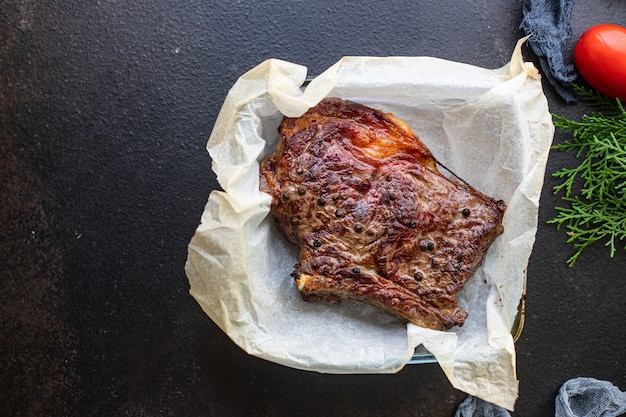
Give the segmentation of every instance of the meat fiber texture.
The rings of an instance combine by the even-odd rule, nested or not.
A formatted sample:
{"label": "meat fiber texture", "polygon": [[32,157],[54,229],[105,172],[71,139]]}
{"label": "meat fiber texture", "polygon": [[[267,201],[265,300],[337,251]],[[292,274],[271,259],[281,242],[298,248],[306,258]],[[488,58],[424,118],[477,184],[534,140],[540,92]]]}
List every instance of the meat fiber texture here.
{"label": "meat fiber texture", "polygon": [[[512,411],[518,394],[514,340],[511,333],[525,285],[527,265],[535,239],[539,200],[554,129],[537,69],[521,57],[522,38],[515,47],[510,63],[494,70],[431,57],[344,57],[303,88],[308,69],[303,66],[271,58],[241,76],[230,90],[224,102],[206,147],[222,190],[211,191],[200,224],[190,242],[186,270],[192,294],[204,311],[236,344],[250,354],[290,367],[327,373],[394,373],[402,369],[420,344],[433,354],[454,387]],[[298,250],[279,233],[270,214],[271,196],[259,191],[259,163],[279,142],[277,129],[283,116],[298,117],[327,95],[347,99],[393,114],[407,123],[442,164],[479,191],[507,203],[503,234],[491,245],[484,262],[457,297],[458,305],[470,314],[462,327],[443,332],[401,323],[395,316],[364,303],[347,300],[338,305],[303,302],[290,274],[298,258]]]}

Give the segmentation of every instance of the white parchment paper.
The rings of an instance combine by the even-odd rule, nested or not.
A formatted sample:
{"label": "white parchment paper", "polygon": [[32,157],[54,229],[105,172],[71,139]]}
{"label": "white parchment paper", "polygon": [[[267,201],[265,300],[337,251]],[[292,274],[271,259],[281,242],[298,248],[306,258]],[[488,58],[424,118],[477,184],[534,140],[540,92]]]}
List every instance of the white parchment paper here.
{"label": "white parchment paper", "polygon": [[[303,89],[306,67],[274,59],[267,60],[240,77],[227,95],[207,145],[222,191],[211,192],[198,229],[190,242],[186,271],[190,284],[190,292],[210,318],[241,348],[253,355],[294,368],[333,373],[395,373],[403,367],[420,344],[429,350],[437,359],[453,386],[463,391],[512,410],[518,394],[514,343],[511,332],[526,279],[526,268],[535,238],[539,198],[554,130],[536,67],[522,60],[520,41],[513,52],[511,62],[499,69],[489,69],[428,57],[344,57]],[[390,112],[407,122],[440,162],[475,188],[508,204],[503,233],[490,248],[484,263],[456,299],[469,315],[464,327],[442,332],[402,324],[394,317],[367,304],[347,301],[339,305],[303,302],[289,274],[297,260],[297,250],[279,234],[269,213],[271,197],[259,191],[259,162],[274,149],[278,140],[277,128],[283,116],[298,116],[327,96],[337,96]]]}

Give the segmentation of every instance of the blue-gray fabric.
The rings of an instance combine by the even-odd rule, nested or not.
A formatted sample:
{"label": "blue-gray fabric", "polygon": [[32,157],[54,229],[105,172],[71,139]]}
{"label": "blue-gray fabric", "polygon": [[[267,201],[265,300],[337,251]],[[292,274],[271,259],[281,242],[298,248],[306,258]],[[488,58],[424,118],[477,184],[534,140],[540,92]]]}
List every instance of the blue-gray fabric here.
{"label": "blue-gray fabric", "polygon": [[468,396],[464,401],[460,403],[456,410],[455,417],[511,417],[508,411],[503,408],[473,396]]}
{"label": "blue-gray fabric", "polygon": [[580,377],[568,381],[563,384],[555,401],[556,417],[616,417],[626,413],[626,392],[622,392],[619,388],[607,381],[603,381],[592,378]]}
{"label": "blue-gray fabric", "polygon": [[[609,382],[586,377],[580,377],[566,381],[561,387],[555,401],[555,417],[616,417],[626,413],[626,392],[622,392],[619,388]],[[473,396],[468,396],[457,408],[455,417],[511,417],[510,413],[505,409]]]}
{"label": "blue-gray fabric", "polygon": [[544,76],[566,102],[572,103],[578,101],[578,96],[571,84],[577,77],[577,73],[573,64],[565,64],[563,51],[566,43],[572,34],[571,16],[574,0],[524,0],[523,9],[523,17],[520,27],[530,37],[528,43],[532,50],[537,56]]}

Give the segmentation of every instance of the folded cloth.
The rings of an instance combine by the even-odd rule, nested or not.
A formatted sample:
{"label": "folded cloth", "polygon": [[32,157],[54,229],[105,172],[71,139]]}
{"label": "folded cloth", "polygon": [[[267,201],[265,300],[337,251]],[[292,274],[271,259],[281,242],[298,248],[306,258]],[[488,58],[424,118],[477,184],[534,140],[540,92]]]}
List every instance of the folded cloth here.
{"label": "folded cloth", "polygon": [[[618,417],[626,412],[626,392],[622,392],[619,388],[609,382],[586,377],[580,377],[566,381],[561,387],[555,401],[555,417]],[[511,417],[508,410],[473,396],[468,396],[457,408],[455,417]]]}
{"label": "folded cloth", "polygon": [[555,401],[556,417],[616,417],[626,413],[626,392],[623,392],[613,384],[609,382],[586,377],[579,377],[567,381],[563,384]]}
{"label": "folded cloth", "polygon": [[578,77],[573,64],[565,64],[563,54],[565,44],[572,34],[571,15],[574,0],[524,0],[523,9],[523,17],[520,27],[529,36],[528,43],[533,51],[537,56],[544,75],[560,96],[568,103],[578,102],[578,95],[570,84]]}
{"label": "folded cloth", "polygon": [[464,401],[460,403],[455,414],[455,417],[510,417],[510,413],[505,409],[499,406],[498,406],[474,396],[468,396]]}

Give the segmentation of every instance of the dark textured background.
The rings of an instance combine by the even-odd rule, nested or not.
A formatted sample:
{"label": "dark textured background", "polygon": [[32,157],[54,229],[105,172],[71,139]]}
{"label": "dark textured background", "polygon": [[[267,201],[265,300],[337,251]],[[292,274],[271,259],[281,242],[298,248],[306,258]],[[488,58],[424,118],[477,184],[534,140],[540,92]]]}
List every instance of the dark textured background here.
{"label": "dark textured background", "polygon": [[[0,5],[0,415],[13,416],[388,416],[451,416],[465,394],[452,388],[436,364],[408,366],[396,375],[327,375],[294,370],[245,355],[207,318],[189,294],[183,268],[189,243],[211,189],[218,188],[204,147],[227,90],[241,74],[268,58],[280,58],[308,66],[311,75],[319,73],[345,55],[429,55],[495,69],[507,62],[520,32],[522,2],[502,0],[353,2],[319,1],[225,1],[215,2],[151,0],[141,2],[1,0]],[[563,381],[580,375],[609,380],[626,391],[625,282],[626,256],[621,249],[613,260],[601,244],[587,250],[572,269],[564,263],[572,252],[564,232],[546,224],[559,200],[550,190],[557,182],[548,174],[575,163],[573,155],[553,153],[549,161],[536,245],[529,265],[526,324],[517,346],[520,395],[514,416],[549,416],[554,414],[554,397]],[[622,0],[578,1],[574,8],[574,39],[592,24],[607,22],[626,24],[626,2]],[[574,118],[586,110],[583,105],[566,105],[546,86],[551,111]],[[556,144],[568,137],[557,131]]]}

